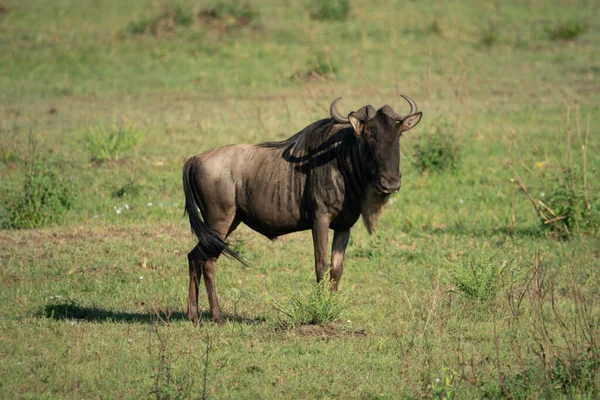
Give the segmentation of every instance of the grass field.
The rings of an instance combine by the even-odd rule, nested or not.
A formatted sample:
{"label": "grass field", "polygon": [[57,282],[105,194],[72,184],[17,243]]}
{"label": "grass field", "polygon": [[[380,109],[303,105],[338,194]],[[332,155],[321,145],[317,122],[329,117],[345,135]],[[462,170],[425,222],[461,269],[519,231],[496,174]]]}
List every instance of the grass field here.
{"label": "grass field", "polygon": [[[334,19],[311,2],[260,0],[241,7],[232,2],[183,1],[0,0],[0,274],[0,398],[560,398],[593,399],[600,397],[600,180],[600,29],[598,1],[415,2],[351,1],[345,19]],[[233,245],[249,263],[248,268],[226,258],[219,260],[217,280],[220,302],[228,322],[221,327],[203,320],[195,325],[186,320],[188,252],[195,244],[183,211],[182,164],[191,156],[225,144],[283,140],[315,120],[327,117],[330,102],[340,95],[344,113],[367,104],[389,104],[401,114],[407,106],[398,93],[410,95],[425,114],[420,124],[401,139],[403,188],[389,203],[372,237],[359,222],[353,230],[340,289],[347,302],[338,321],[317,325],[291,325],[276,306],[310,293],[315,283],[310,232],[289,235],[272,242],[242,226],[231,237]],[[454,169],[421,172],[416,154],[422,139],[437,133],[448,136],[459,150]],[[524,189],[550,222],[544,226]],[[24,189],[40,202],[23,201]],[[539,202],[558,213],[550,215]],[[201,306],[208,307],[202,290]]]}

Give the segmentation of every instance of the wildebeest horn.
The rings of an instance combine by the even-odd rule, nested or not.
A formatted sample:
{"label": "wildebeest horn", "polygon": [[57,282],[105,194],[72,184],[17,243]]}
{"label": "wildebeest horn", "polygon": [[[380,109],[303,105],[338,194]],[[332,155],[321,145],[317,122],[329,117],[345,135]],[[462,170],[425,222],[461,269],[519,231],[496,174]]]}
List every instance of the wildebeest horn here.
{"label": "wildebeest horn", "polygon": [[330,114],[331,116],[336,122],[344,124],[349,123],[349,119],[341,117],[338,111],[337,110],[336,105],[341,99],[341,97],[338,97],[337,99],[333,101],[330,107]]}
{"label": "wildebeest horn", "polygon": [[411,106],[411,110],[408,114],[404,115],[397,114],[390,106],[386,105],[381,108],[381,111],[385,113],[389,116],[400,122],[409,116],[415,114],[417,111],[417,106],[415,102],[407,96],[400,94],[400,96],[407,100]]}
{"label": "wildebeest horn", "polygon": [[407,114],[403,116],[397,116],[400,117],[396,119],[403,120],[407,117],[414,114],[418,111],[416,103],[410,98],[409,97],[402,94],[399,95],[404,98],[410,104],[411,108],[410,112]]}

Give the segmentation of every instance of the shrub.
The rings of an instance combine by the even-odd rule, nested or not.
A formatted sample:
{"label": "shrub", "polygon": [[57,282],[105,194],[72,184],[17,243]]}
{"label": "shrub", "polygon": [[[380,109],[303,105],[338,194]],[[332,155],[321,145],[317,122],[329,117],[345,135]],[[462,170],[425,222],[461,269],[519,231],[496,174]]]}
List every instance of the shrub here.
{"label": "shrub", "polygon": [[331,20],[342,21],[346,19],[350,10],[350,5],[348,0],[324,0],[320,1],[312,1],[307,6],[308,11],[312,19],[319,20]]}
{"label": "shrub", "polygon": [[561,22],[553,26],[546,28],[546,32],[550,40],[574,40],[582,34],[587,30],[587,24],[577,21],[567,21],[565,22]]}
{"label": "shrub", "polygon": [[129,124],[125,127],[113,125],[108,127],[103,125],[89,129],[83,140],[84,145],[90,156],[90,161],[98,163],[117,160],[121,158],[123,153],[135,147],[144,137],[145,133],[134,128],[133,124]]}
{"label": "shrub", "polygon": [[257,19],[259,14],[250,4],[237,2],[219,2],[213,7],[202,11],[197,15],[204,20],[210,22],[217,22],[227,28],[234,27],[242,27],[248,25]]}
{"label": "shrub", "polygon": [[440,119],[434,125],[433,131],[421,134],[418,141],[415,145],[413,156],[413,164],[422,172],[430,171],[433,172],[441,172],[445,170],[456,168],[460,157],[460,148],[452,132],[453,128],[453,124],[447,119]]}
{"label": "shrub", "polygon": [[472,258],[452,264],[448,264],[447,270],[456,286],[457,290],[471,300],[479,300],[484,301],[494,297],[500,288],[501,277],[506,267],[506,263],[500,264],[494,257],[486,253],[484,246],[480,254],[477,258]]}
{"label": "shrub", "polygon": [[275,309],[285,316],[284,325],[293,326],[311,324],[321,324],[333,322],[339,319],[341,314],[346,307],[348,302],[344,295],[340,293],[331,291],[331,281],[325,277],[319,284],[315,285],[309,294],[304,297],[297,294],[291,294],[288,304],[283,304],[273,301],[273,305]]}
{"label": "shrub", "polygon": [[168,10],[162,14],[157,16],[132,22],[128,25],[127,30],[129,33],[137,35],[146,34],[158,35],[162,31],[171,31],[177,26],[186,26],[192,24],[193,20],[193,14],[190,12],[180,7],[175,7],[174,9]]}
{"label": "shrub", "polygon": [[231,17],[238,19],[246,19],[250,21],[255,19],[259,14],[247,3],[242,3],[236,2],[234,3],[222,2],[217,4],[212,8],[203,11],[201,14],[208,15],[218,19],[225,19]]}
{"label": "shrub", "polygon": [[16,229],[38,228],[51,225],[57,222],[64,213],[71,208],[74,198],[71,185],[69,181],[59,176],[56,170],[40,162],[34,162],[26,173],[22,191],[11,196],[6,203],[2,224],[3,228]]}

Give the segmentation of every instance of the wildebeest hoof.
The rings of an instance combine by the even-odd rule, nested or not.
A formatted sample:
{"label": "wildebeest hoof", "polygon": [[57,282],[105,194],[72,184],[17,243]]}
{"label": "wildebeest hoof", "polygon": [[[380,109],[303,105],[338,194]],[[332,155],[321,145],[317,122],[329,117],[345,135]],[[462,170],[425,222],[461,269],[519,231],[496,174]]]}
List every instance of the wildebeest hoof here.
{"label": "wildebeest hoof", "polygon": [[188,310],[187,314],[188,320],[194,323],[197,323],[199,319],[199,316],[197,310]]}

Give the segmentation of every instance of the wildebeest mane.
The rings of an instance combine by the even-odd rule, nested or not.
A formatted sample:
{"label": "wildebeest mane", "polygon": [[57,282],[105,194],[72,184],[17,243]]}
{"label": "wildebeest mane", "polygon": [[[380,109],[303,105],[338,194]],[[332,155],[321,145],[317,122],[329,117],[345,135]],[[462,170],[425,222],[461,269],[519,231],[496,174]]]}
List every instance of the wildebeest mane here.
{"label": "wildebeest mane", "polygon": [[295,148],[294,154],[299,150],[308,150],[308,147],[315,147],[321,144],[323,140],[323,133],[327,134],[330,129],[322,129],[334,121],[330,118],[326,118],[315,122],[307,126],[289,138],[282,141],[266,142],[258,144],[259,147],[284,149]]}
{"label": "wildebeest mane", "polygon": [[[290,180],[297,180],[301,174],[307,176],[306,186],[295,184],[289,186],[297,189],[292,195],[297,197],[301,206],[301,214],[309,215],[311,211],[310,190],[316,190],[320,192],[322,197],[333,197],[342,195],[331,188],[331,173],[329,168],[319,168],[334,161],[337,170],[342,174],[345,183],[346,201],[355,203],[358,208],[367,194],[367,187],[374,176],[376,172],[371,162],[371,158],[350,125],[340,124],[329,118],[314,122],[289,138],[278,142],[265,142],[257,146],[281,150],[281,158],[290,164]],[[369,231],[372,231],[372,223],[368,221],[368,216],[365,222]],[[365,216],[373,214],[370,210]]]}

